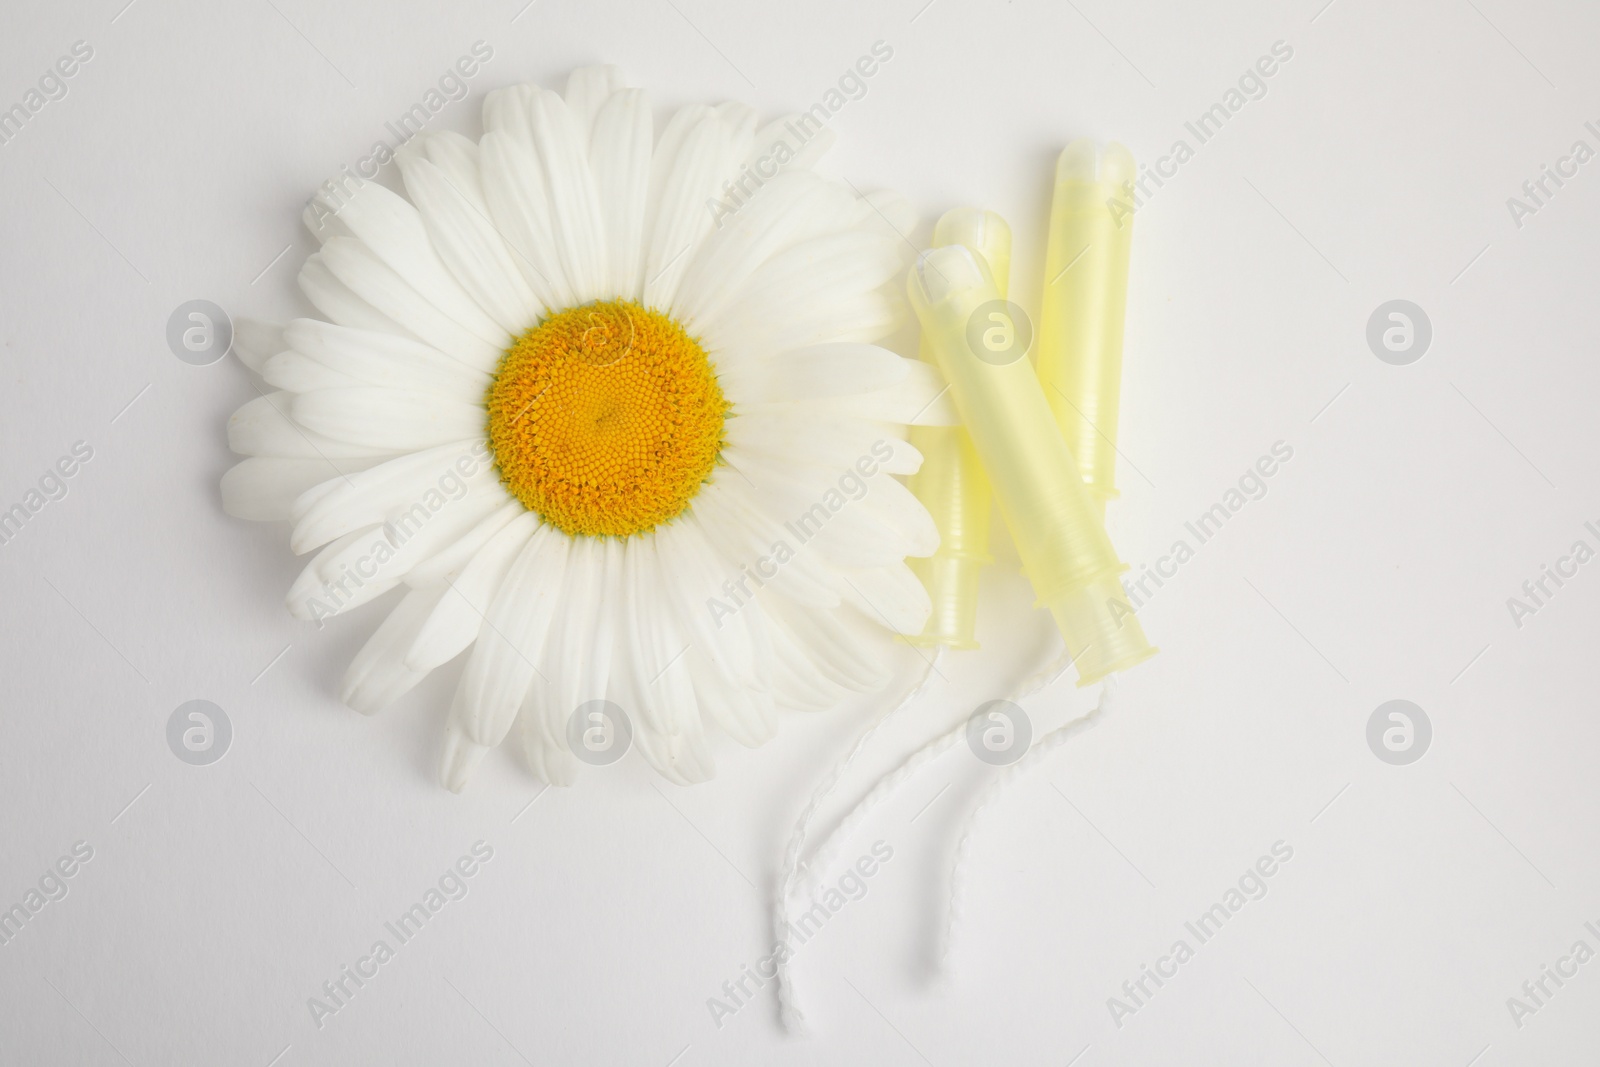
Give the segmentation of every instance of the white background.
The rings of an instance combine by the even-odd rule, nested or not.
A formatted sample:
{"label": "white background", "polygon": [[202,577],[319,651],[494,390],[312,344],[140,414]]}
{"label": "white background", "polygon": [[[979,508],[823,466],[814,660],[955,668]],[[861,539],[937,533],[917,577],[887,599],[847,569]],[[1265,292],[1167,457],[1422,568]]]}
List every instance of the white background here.
{"label": "white background", "polygon": [[[0,16],[0,106],[10,106],[78,39],[95,56],[0,155],[0,508],[11,506],[79,439],[95,456],[0,555],[0,906],[10,906],[80,839],[95,856],[0,955],[0,1062],[7,1064],[1061,1064],[1572,1064],[1592,1062],[1600,1032],[1600,962],[1590,962],[1519,1028],[1505,1002],[1600,921],[1595,644],[1600,562],[1588,565],[1518,629],[1505,602],[1600,519],[1593,308],[1600,162],[1590,163],[1519,229],[1505,202],[1600,119],[1593,54],[1600,14],[1578,3],[1445,0],[1209,4],[934,0],[747,5],[715,0],[413,4],[173,0],[36,5],[7,0]],[[950,983],[928,980],[953,834],[991,769],[958,748],[916,779],[843,847],[849,861],[883,839],[895,856],[801,954],[798,972],[817,1036],[794,1041],[777,1029],[769,990],[718,1028],[705,1002],[772,946],[763,905],[786,833],[812,784],[884,697],[785,722],[763,750],[721,746],[718,779],[690,790],[662,784],[635,755],[546,796],[509,753],[496,753],[461,798],[436,785],[437,746],[457,664],[373,720],[337,703],[338,680],[378,609],[316,629],[289,620],[281,597],[297,568],[283,529],[229,520],[218,506],[227,414],[254,394],[238,362],[188,367],[165,346],[168,314],[194,297],[266,319],[305,313],[292,279],[312,244],[297,215],[316,183],[357,158],[478,39],[495,56],[435,124],[476,136],[483,93],[520,79],[560,86],[574,65],[613,61],[663,106],[738,98],[772,114],[809,107],[878,39],[895,54],[832,123],[840,138],[828,166],[861,188],[898,187],[931,219],[963,202],[998,209],[1016,229],[1015,295],[1036,294],[1052,159],[1072,137],[1118,138],[1152,161],[1280,39],[1294,57],[1138,214],[1128,328],[1120,484],[1110,532],[1133,569],[1154,561],[1277,440],[1294,456],[1141,612],[1161,655],[1124,677],[1122,710],[1015,785],[981,823]],[[986,586],[980,651],[949,659],[926,701],[874,746],[844,798],[1049,655],[1048,624],[1004,558]],[[495,854],[456,901],[319,1030],[306,1003],[480,838]],[[1279,839],[1294,855],[1254,900],[1120,1028],[1106,1004]],[[224,760],[200,769],[173,758],[163,732],[174,707],[198,697],[224,707],[236,733]],[[1424,707],[1435,737],[1420,763],[1390,767],[1367,749],[1366,719],[1393,697]],[[1366,346],[1368,315],[1395,297],[1425,308],[1435,339],[1420,363],[1386,366]],[[1068,679],[1027,704],[1039,732],[1090,705]],[[905,684],[921,666],[912,650],[884,642]]]}

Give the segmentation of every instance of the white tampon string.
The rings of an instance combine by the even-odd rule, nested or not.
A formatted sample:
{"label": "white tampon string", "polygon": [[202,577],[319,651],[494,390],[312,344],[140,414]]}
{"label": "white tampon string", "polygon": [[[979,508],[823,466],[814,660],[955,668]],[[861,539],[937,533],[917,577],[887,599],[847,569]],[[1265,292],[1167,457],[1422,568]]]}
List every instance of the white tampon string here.
{"label": "white tampon string", "polygon": [[[964,739],[968,728],[968,720],[964,718],[945,733],[935,737],[909,756],[900,766],[878,781],[824,838],[815,849],[812,860],[804,866],[805,881],[802,888],[812,889],[831,867],[838,850],[858,825],[878,806],[890,797],[922,768]],[[1063,647],[1045,667],[1031,674],[1009,699],[1019,703],[1053,684],[1073,664],[1070,656]]]}
{"label": "white tampon string", "polygon": [[[946,652],[945,646],[936,647],[919,680],[898,703],[872,721],[860,734],[851,748],[816,785],[808,802],[800,814],[790,837],[772,901],[774,936],[781,941],[786,938],[790,923],[789,903],[798,882],[805,843],[820,806],[832,793],[853,762],[880,728],[904,709],[916,703],[927,690]],[[805,1028],[804,1014],[799,1006],[789,968],[791,955],[786,954],[776,962],[776,983],[781,1023],[789,1032],[803,1032]]]}
{"label": "white tampon string", "polygon": [[979,818],[1013,780],[1045,759],[1056,749],[1075,736],[1093,727],[1112,709],[1116,692],[1116,674],[1106,675],[1096,707],[1044,736],[1021,759],[1002,770],[982,792],[969,813],[957,842],[951,876],[949,904],[937,951],[937,969],[944,972],[952,950],[955,929],[959,921],[965,897],[967,861],[970,844]]}
{"label": "white tampon string", "polygon": [[[788,923],[788,899],[797,891],[812,892],[831,867],[838,850],[865,818],[920,770],[965,739],[969,723],[965,717],[944,733],[936,736],[906,758],[900,766],[879,780],[820,842],[803,868],[786,860],[784,876],[779,882],[774,910],[775,924],[781,936]],[[797,1003],[797,995],[787,959],[777,963],[777,987],[781,1022],[790,1032],[804,1032],[805,1018]],[[1066,649],[1060,646],[1046,666],[1030,675],[1010,698],[1014,702],[1025,700],[1056,682],[1073,663]],[[831,789],[872,731],[896,711],[914,702],[928,682],[926,676],[922,685],[868,731],[825,782]],[[793,837],[790,843],[791,854],[799,855]],[[789,882],[791,871],[798,885]],[[931,663],[928,676],[935,672]]]}

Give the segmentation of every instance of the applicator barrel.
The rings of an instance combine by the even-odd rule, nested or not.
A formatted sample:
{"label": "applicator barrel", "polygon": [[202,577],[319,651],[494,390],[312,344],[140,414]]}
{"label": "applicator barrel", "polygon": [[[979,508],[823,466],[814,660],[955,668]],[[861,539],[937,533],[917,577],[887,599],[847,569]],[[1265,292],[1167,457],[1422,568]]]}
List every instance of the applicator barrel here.
{"label": "applicator barrel", "polygon": [[1105,501],[1118,495],[1115,481],[1122,358],[1133,214],[1132,198],[1124,184],[1138,179],[1133,158],[1125,147],[1112,142],[1097,165],[1095,142],[1082,138],[1071,143],[1059,156],[1051,211],[1037,353],[1037,373],[1059,428],[1102,514]]}
{"label": "applicator barrel", "polygon": [[[912,426],[909,442],[923,454],[923,464],[908,482],[911,490],[929,511],[940,534],[940,547],[932,557],[907,560],[930,594],[933,609],[923,633],[908,640],[922,646],[944,645],[956,649],[978,648],[975,633],[980,571],[992,558],[989,553],[989,531],[992,491],[967,429],[961,426]],[[1001,297],[1006,294],[1011,252],[1011,231],[1003,219],[995,213],[972,208],[957,208],[946,213],[934,228],[935,245],[963,245],[984,258]],[[937,363],[926,337],[922,338],[920,355],[924,361]]]}
{"label": "applicator barrel", "polygon": [[1127,566],[1118,560],[1073,457],[1057,427],[1034,370],[1022,352],[991,345],[989,328],[1001,298],[985,262],[963,246],[948,246],[923,253],[908,279],[909,297],[985,469],[1040,605],[1049,609],[1077,666],[1081,686],[1154,655],[1117,579]]}

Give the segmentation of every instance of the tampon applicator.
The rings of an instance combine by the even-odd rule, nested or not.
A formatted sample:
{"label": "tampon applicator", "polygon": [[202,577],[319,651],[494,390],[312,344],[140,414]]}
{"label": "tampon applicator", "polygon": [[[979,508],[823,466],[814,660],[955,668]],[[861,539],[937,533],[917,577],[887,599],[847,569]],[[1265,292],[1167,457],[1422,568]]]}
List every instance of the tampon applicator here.
{"label": "tampon applicator", "polygon": [[982,343],[987,310],[1003,304],[985,260],[957,244],[922,253],[908,278],[909,296],[988,477],[1040,606],[1048,608],[1078,669],[1080,687],[1154,655],[1117,576],[1128,567],[1117,558],[1075,460],[1058,429],[1033,367],[1021,351],[998,356]]}
{"label": "tampon applicator", "polygon": [[1098,161],[1095,142],[1078,138],[1058,158],[1049,227],[1036,361],[1039,380],[1062,434],[1102,515],[1106,500],[1115,497],[1116,446],[1133,206],[1125,184],[1137,179],[1136,164],[1126,147],[1111,142]]}
{"label": "tampon applicator", "polygon": [[[992,491],[969,434],[964,426],[912,426],[909,441],[923,456],[923,464],[909,480],[909,488],[929,511],[940,534],[940,546],[934,556],[907,560],[930,594],[933,609],[923,632],[907,640],[923,647],[943,645],[953,649],[974,649],[979,576],[983,566],[990,561],[989,532]],[[992,212],[966,207],[947,211],[934,228],[934,245],[963,245],[984,258],[1001,299],[1006,295],[1011,255],[1011,230],[1002,217]],[[937,364],[927,337],[921,341],[921,359]]]}

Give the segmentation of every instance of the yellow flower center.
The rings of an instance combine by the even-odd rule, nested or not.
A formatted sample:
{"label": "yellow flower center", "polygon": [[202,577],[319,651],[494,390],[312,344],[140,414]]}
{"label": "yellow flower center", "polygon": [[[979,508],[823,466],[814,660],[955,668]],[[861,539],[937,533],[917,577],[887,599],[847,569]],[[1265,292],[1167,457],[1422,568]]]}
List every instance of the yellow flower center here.
{"label": "yellow flower center", "polygon": [[530,510],[568,534],[624,537],[652,529],[681,513],[707,479],[720,453],[727,406],[706,351],[670,317],[628,301],[603,301],[556,312],[518,338],[503,357],[488,392],[489,438],[503,485]]}

